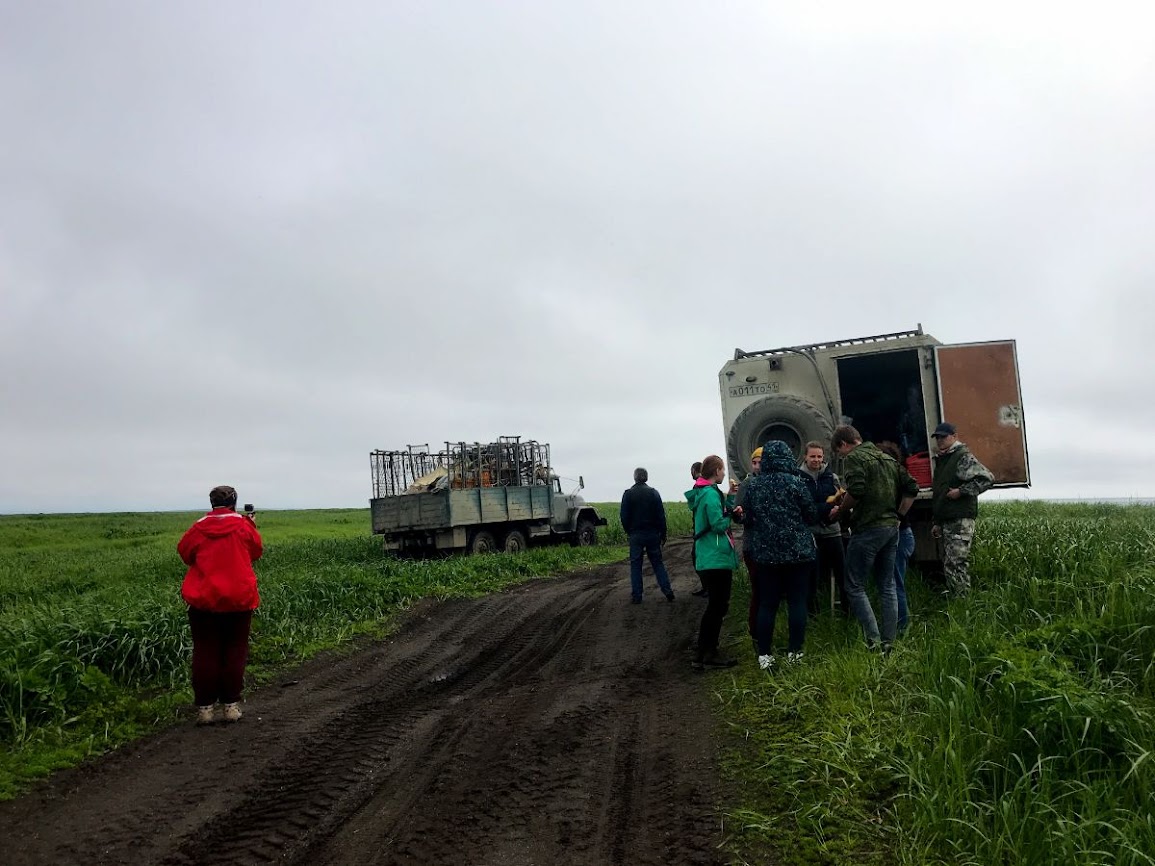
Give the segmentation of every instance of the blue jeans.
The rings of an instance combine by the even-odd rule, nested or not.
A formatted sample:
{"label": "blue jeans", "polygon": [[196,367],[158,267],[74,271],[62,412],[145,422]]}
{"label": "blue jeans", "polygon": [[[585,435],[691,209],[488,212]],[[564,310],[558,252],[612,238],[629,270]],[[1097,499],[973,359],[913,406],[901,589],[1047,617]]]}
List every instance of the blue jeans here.
{"label": "blue jeans", "polygon": [[909,622],[909,612],[905,584],[905,576],[909,560],[915,548],[915,539],[913,531],[910,527],[900,528],[895,564],[895,584],[898,608],[897,630],[900,634],[905,631]]}
{"label": "blue jeans", "polygon": [[757,585],[758,607],[756,625],[756,636],[759,655],[772,654],[775,623],[779,607],[783,598],[787,600],[789,635],[788,648],[790,652],[800,652],[803,648],[808,617],[807,601],[810,578],[814,568],[813,561],[779,564],[767,564],[755,562],[753,577]]}
{"label": "blue jeans", "polygon": [[[895,582],[895,563],[898,546],[898,526],[870,528],[852,533],[847,552],[846,587],[852,611],[862,627],[867,644],[874,645],[881,641],[887,645],[895,639],[897,628],[898,606]],[[872,607],[866,593],[866,587],[872,575],[878,582],[882,612],[882,628],[881,633]]]}
{"label": "blue jeans", "polygon": [[667,596],[672,593],[668,573],[663,561],[660,540],[660,533],[656,530],[645,530],[630,533],[629,538],[631,589],[632,598],[641,599],[643,593],[642,574],[643,554],[648,556],[660,589]]}

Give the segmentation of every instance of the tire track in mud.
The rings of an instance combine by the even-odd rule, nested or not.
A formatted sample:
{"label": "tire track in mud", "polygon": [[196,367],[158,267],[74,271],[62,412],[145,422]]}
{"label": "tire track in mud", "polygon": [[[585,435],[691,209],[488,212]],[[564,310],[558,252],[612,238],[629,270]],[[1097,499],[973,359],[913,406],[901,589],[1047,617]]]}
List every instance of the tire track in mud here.
{"label": "tire track in mud", "polygon": [[177,728],[78,771],[62,774],[21,800],[0,805],[0,837],[24,833],[31,842],[11,863],[300,864],[539,864],[723,863],[707,689],[689,670],[687,652],[703,607],[687,593],[697,580],[675,552],[671,572],[680,600],[628,605],[628,565],[621,564],[552,580],[532,582],[484,599],[448,602],[416,611],[398,635],[351,655],[312,661],[284,679],[298,685],[253,693],[241,725],[211,729]]}

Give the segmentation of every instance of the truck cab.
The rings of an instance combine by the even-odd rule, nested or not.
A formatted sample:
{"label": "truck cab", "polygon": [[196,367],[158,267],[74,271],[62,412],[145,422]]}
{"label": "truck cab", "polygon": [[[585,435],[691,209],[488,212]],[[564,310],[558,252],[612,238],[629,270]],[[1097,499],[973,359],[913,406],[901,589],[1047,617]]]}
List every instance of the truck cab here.
{"label": "truck cab", "polygon": [[751,452],[768,440],[786,441],[799,459],[808,440],[821,441],[827,449],[835,426],[852,423],[867,441],[894,441],[909,455],[908,466],[922,490],[911,517],[916,537],[916,560],[937,560],[937,548],[929,534],[929,501],[934,447],[930,434],[941,420],[951,421],[975,456],[994,473],[996,487],[1029,487],[1030,475],[1015,342],[1011,340],[945,345],[918,326],[916,330],[757,351],[737,350],[718,373],[729,470],[739,477],[749,474]]}

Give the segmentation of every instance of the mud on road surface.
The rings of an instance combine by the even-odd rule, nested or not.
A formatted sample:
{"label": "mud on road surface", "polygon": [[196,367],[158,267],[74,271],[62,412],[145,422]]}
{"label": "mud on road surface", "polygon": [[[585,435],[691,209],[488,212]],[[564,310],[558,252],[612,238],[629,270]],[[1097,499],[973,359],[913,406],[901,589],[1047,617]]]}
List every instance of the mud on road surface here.
{"label": "mud on road surface", "polygon": [[423,606],[410,614],[400,633],[348,655],[316,660],[284,676],[279,684],[249,693],[242,722],[197,729],[189,723],[133,744],[86,767],[59,774],[20,799],[0,805],[1,860],[7,864],[508,864],[724,864],[708,682],[689,668],[690,653],[704,602],[689,595],[698,583],[689,566],[688,542],[666,547],[678,600],[667,604],[647,571],[645,604],[630,606],[627,563],[525,584],[495,596]]}

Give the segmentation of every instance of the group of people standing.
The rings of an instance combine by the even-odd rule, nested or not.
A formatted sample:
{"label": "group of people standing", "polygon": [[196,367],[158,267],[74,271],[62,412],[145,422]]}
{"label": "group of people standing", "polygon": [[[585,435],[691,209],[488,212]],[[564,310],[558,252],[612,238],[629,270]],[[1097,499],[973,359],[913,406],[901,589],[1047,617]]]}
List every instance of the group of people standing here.
{"label": "group of people standing", "polygon": [[[770,440],[751,455],[752,472],[740,485],[731,480],[728,493],[722,490],[726,464],[715,454],[690,467],[694,483],[685,495],[693,516],[693,561],[707,605],[700,624],[694,666],[699,669],[732,667],[737,662],[719,651],[719,635],[729,606],[739,555],[731,524],[744,526],[741,555],[752,583],[748,626],[762,670],[774,668],[774,631],[779,608],[786,602],[788,627],[787,663],[802,660],[808,618],[818,612],[823,587],[829,579],[833,606],[860,623],[867,646],[886,653],[910,622],[905,585],[906,567],[915,546],[908,513],[919,492],[919,485],[905,469],[902,453],[894,443],[865,441],[855,428],[846,424],[835,429],[829,450],[844,463],[841,479],[832,471],[824,442],[807,442],[800,465],[786,442]],[[938,447],[932,485],[932,534],[943,539],[945,582],[950,593],[961,597],[969,590],[968,561],[977,510],[977,497],[993,484],[993,476],[958,439],[954,425],[943,422],[932,433]],[[658,492],[647,486],[647,471],[640,468],[622,500],[622,523],[630,539],[632,603],[642,603],[642,555],[649,555],[660,588],[670,602],[675,598],[660,551],[666,536],[665,510]],[[867,592],[872,580],[879,590],[879,616]]]}

